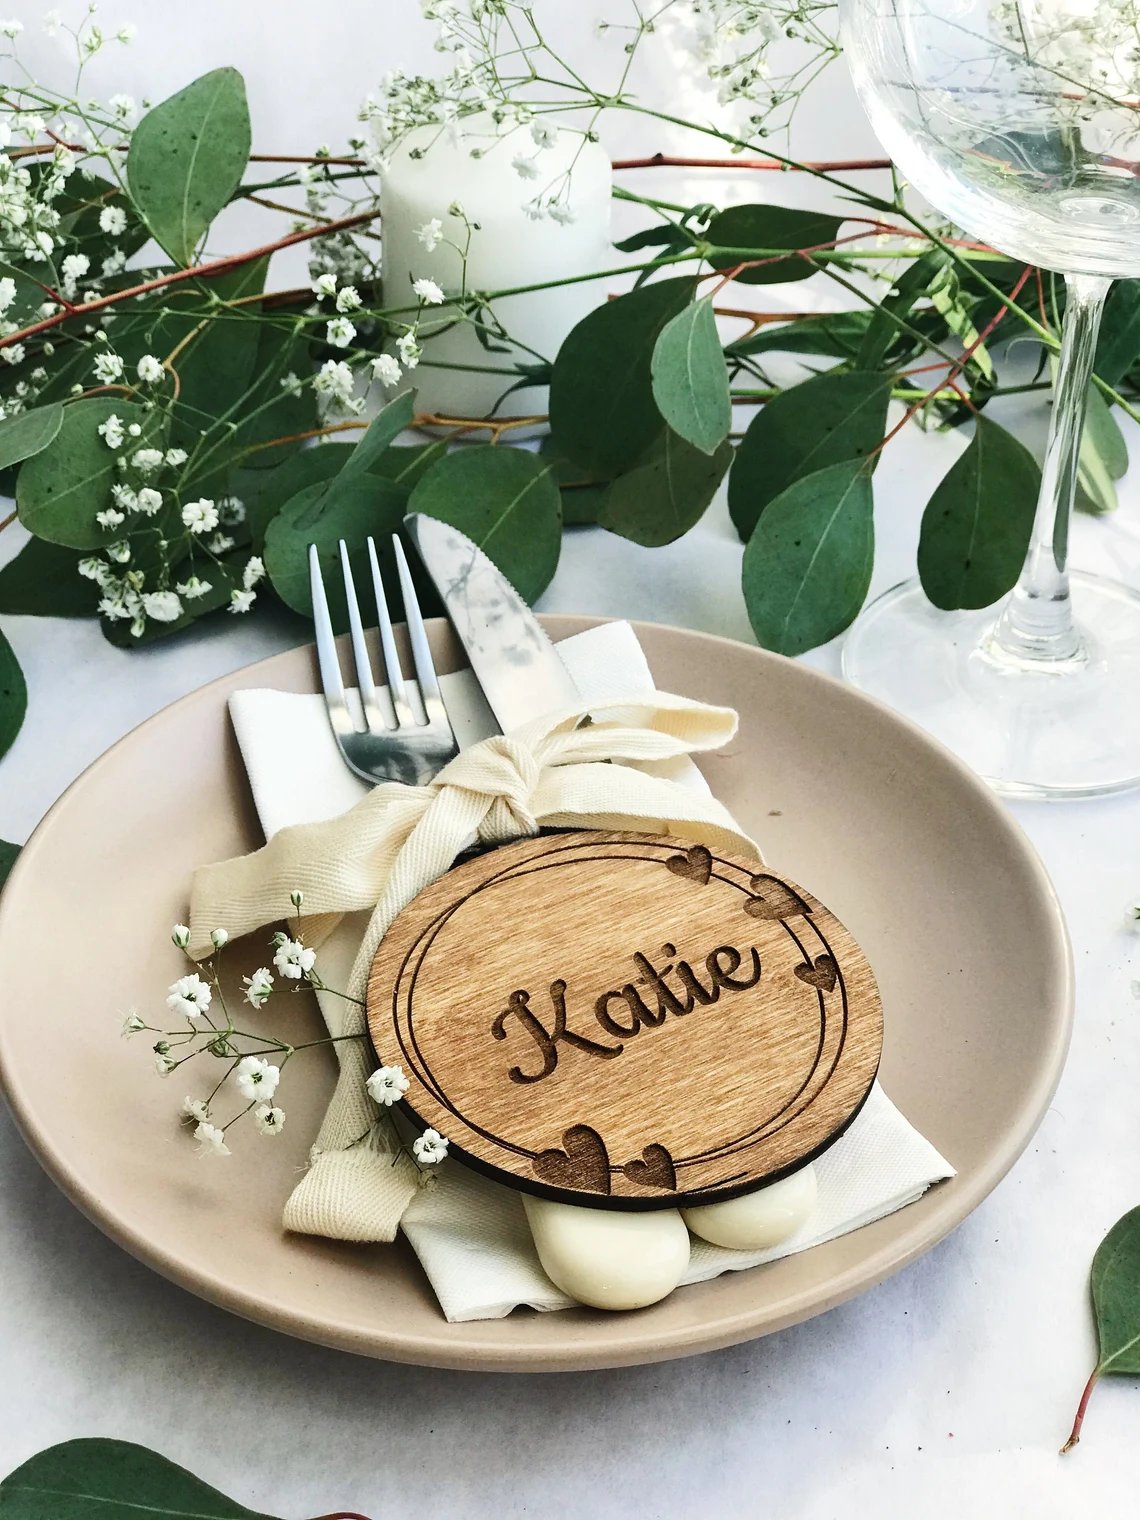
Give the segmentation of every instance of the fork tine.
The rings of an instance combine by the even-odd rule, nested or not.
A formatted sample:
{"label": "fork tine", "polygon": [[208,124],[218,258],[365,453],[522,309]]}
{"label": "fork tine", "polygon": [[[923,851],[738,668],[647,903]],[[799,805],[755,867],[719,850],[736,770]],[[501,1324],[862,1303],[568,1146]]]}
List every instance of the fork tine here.
{"label": "fork tine", "polygon": [[369,729],[386,726],[380,718],[376,703],[376,693],[368,650],[365,642],[363,625],[346,543],[342,538],[338,545],[347,606],[350,636],[356,670],[357,684],[366,725]]}
{"label": "fork tine", "polygon": [[404,550],[398,535],[393,535],[393,543],[405,614],[405,620],[409,635],[417,681],[430,722],[433,716],[429,704],[442,702],[441,695],[417,596]]}
{"label": "fork tine", "polygon": [[415,723],[415,718],[410,707],[395,644],[394,636],[378,562],[374,539],[370,536],[367,540],[367,547],[378,615],[378,627],[388,689],[398,726]]}
{"label": "fork tine", "polygon": [[322,686],[330,717],[335,729],[343,725],[347,717],[347,707],[338,659],[335,639],[316,546],[309,545],[309,567],[317,652]]}

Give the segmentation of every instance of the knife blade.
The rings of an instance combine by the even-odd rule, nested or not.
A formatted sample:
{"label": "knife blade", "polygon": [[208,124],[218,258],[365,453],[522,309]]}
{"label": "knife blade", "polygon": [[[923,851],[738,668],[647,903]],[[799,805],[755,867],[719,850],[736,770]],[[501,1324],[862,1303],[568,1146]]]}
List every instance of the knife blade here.
{"label": "knife blade", "polygon": [[512,585],[476,544],[455,527],[418,512],[404,517],[406,530],[443,602],[488,703],[505,733],[535,718],[577,704],[582,698],[556,649],[536,617]]}

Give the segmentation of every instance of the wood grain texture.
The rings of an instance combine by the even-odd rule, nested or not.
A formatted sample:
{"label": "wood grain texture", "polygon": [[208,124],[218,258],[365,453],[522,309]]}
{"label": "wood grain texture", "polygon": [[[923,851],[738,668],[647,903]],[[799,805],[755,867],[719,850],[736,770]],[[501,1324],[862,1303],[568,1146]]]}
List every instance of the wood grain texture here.
{"label": "wood grain texture", "polygon": [[372,964],[367,999],[369,1029],[378,1059],[402,1065],[410,1081],[404,1108],[421,1126],[435,1126],[466,1161],[512,1186],[565,1201],[623,1209],[674,1207],[735,1197],[802,1165],[833,1142],[858,1112],[874,1081],[882,1046],[882,1009],[873,973],[849,931],[808,892],[745,858],[668,837],[579,831],[519,841],[463,864],[423,891],[393,923]]}

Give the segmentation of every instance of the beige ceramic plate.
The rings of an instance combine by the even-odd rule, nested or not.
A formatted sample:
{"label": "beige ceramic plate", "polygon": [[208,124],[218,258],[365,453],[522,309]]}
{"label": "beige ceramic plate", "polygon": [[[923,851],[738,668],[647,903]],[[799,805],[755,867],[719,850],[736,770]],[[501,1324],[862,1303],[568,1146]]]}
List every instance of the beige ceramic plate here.
{"label": "beige ceramic plate", "polygon": [[[682,1289],[654,1308],[629,1314],[518,1312],[503,1320],[447,1325],[407,1245],[353,1246],[282,1234],[279,1216],[331,1088],[332,1066],[317,1052],[305,1081],[292,1080],[288,1127],[275,1143],[247,1142],[225,1165],[197,1164],[170,1116],[183,1094],[155,1078],[145,1045],[118,1041],[117,1010],[156,1007],[177,963],[164,931],[184,913],[187,880],[194,865],[246,851],[260,842],[224,703],[236,687],[315,690],[313,651],[292,651],[210,684],[146,722],[93,765],[55,805],[21,856],[0,903],[0,1070],[20,1126],[47,1169],[75,1204],[124,1247],[187,1289],[244,1316],[311,1340],[388,1359],[464,1368],[565,1369],[639,1363],[725,1346],[803,1320],[877,1283],[939,1242],[994,1187],[1027,1143],[1048,1105],[1066,1053],[1072,1006],[1070,955],[1059,903],[1033,850],[994,796],[946,752],[863,695],[804,667],[738,643],[647,624],[637,629],[660,688],[739,708],[740,738],[704,767],[715,792],[764,846],[769,863],[808,885],[854,932],[879,977],[887,1024],[881,1078],[891,1097],[958,1169],[958,1177],[887,1219],[797,1257]],[[441,670],[462,664],[452,635],[438,622],[431,629]],[[285,1027],[316,1030],[317,1012],[298,999]],[[582,629],[586,619],[545,618],[555,639]]]}

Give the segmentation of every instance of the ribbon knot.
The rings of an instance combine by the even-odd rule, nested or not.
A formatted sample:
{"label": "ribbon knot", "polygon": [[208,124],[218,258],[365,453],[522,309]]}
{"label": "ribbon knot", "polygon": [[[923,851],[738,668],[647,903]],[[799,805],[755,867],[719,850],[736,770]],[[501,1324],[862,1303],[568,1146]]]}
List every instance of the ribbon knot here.
{"label": "ribbon knot", "polygon": [[538,830],[534,799],[543,768],[542,762],[531,745],[516,737],[498,736],[487,740],[451,761],[436,778],[434,785],[437,789],[457,789],[483,801],[487,810],[476,828],[480,842],[488,844],[535,834]]}

